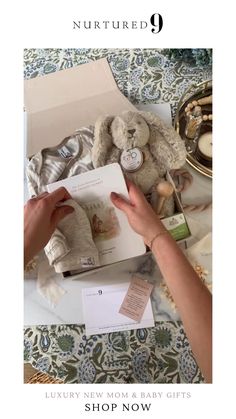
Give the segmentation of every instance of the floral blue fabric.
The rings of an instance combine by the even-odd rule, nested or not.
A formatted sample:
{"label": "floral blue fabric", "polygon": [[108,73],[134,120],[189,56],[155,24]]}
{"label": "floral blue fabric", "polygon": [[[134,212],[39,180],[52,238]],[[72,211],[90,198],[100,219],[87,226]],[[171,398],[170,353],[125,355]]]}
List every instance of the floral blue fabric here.
{"label": "floral blue fabric", "polygon": [[33,367],[54,377],[62,379],[66,383],[178,383],[200,383],[204,381],[193,356],[181,322],[157,322],[153,328],[142,329],[122,332],[117,332],[106,334],[86,337],[84,326],[73,325],[59,326],[41,326],[25,328],[24,335],[24,360],[31,363]]}

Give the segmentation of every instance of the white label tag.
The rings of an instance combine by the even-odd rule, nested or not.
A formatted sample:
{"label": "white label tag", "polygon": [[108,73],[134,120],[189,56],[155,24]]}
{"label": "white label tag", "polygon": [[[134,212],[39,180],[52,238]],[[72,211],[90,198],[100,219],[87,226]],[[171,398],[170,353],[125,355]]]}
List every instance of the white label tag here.
{"label": "white label tag", "polygon": [[70,150],[65,146],[64,146],[59,149],[58,150],[58,151],[61,156],[61,157],[66,158],[72,157],[72,154]]}
{"label": "white label tag", "polygon": [[123,151],[121,155],[120,160],[121,165],[126,171],[131,172],[136,171],[142,166],[143,162],[143,154],[138,148],[134,148],[126,151]]}
{"label": "white label tag", "polygon": [[91,267],[95,266],[95,261],[94,257],[90,257],[92,256],[88,257],[82,257],[80,258],[81,266],[85,268],[86,267]]}

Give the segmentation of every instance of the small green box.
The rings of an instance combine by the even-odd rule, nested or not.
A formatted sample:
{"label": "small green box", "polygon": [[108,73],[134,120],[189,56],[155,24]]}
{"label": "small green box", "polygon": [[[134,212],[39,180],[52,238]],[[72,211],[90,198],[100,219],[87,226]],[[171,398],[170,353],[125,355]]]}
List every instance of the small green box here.
{"label": "small green box", "polygon": [[169,172],[167,172],[166,179],[167,181],[171,183],[174,189],[174,193],[173,195],[175,203],[176,213],[171,216],[165,217],[161,219],[162,222],[165,227],[170,233],[175,240],[178,241],[184,240],[190,237],[191,233],[185,216],[182,204],[180,200],[179,194],[177,193],[175,185],[173,180]]}

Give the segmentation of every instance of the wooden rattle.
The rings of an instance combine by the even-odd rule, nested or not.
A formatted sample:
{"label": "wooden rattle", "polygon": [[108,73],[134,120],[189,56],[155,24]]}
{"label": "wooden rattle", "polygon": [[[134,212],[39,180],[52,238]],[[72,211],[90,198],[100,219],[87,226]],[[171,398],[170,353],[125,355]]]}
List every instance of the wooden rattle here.
{"label": "wooden rattle", "polygon": [[157,214],[160,215],[165,201],[168,198],[173,194],[174,190],[173,186],[167,181],[162,181],[164,182],[160,182],[157,186],[156,189],[159,196],[157,208]]}

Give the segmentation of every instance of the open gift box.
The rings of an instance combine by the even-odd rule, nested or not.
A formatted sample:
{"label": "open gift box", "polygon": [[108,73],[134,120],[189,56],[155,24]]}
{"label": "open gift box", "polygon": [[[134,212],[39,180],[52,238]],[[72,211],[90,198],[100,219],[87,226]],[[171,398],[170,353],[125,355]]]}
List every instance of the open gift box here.
{"label": "open gift box", "polygon": [[[31,157],[40,150],[46,147],[53,147],[62,139],[70,135],[82,126],[93,125],[98,116],[109,114],[117,115],[124,110],[137,110],[119,90],[116,84],[106,59],[103,59],[73,68],[57,72],[46,76],[28,80],[25,83],[25,99],[27,142],[27,156]],[[162,222],[174,237],[176,241],[180,242],[191,236],[179,197],[170,174],[167,174],[167,180],[173,185],[174,189],[175,212],[172,216],[163,218]],[[78,272],[72,272],[75,279],[90,272],[92,269],[88,269]],[[94,269],[92,271],[106,269],[102,266]],[[125,260],[124,254],[120,260]],[[106,266],[111,266],[111,264],[106,264]],[[144,249],[142,254],[146,253]]]}
{"label": "open gift box", "polygon": [[[180,198],[180,194],[177,192],[175,184],[169,172],[168,171],[166,175],[166,179],[173,187],[174,209],[174,213],[173,215],[161,218],[162,223],[179,245],[184,242],[191,237],[191,233],[184,211]],[[113,265],[117,266],[122,264],[123,261],[128,259],[124,259],[117,262],[108,264],[98,267],[81,271],[72,271],[64,273],[63,274],[64,277],[73,277],[73,279],[78,279],[85,275],[87,275],[93,272],[100,272],[105,269],[109,268]],[[146,246],[146,251],[141,255],[151,253],[150,249]],[[137,256],[132,259],[136,259],[140,257],[140,255]]]}

